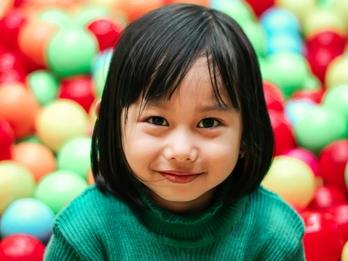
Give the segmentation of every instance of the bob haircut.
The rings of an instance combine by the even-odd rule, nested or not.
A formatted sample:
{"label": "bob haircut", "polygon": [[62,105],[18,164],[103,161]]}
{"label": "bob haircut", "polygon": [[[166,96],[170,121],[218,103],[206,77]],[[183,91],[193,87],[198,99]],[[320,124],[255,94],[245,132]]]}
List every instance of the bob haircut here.
{"label": "bob haircut", "polygon": [[178,4],[164,7],[153,11],[126,27],[121,38],[114,49],[101,101],[99,115],[93,131],[91,156],[93,173],[97,187],[103,192],[117,196],[132,207],[143,207],[139,189],[144,187],[132,172],[126,161],[122,146],[121,116],[123,111],[127,112],[129,106],[141,99],[145,102],[161,99],[169,99],[195,61],[202,56],[207,58],[211,81],[215,96],[219,103],[223,104],[220,93],[222,88],[226,89],[233,106],[241,113],[243,130],[242,134],[241,149],[244,155],[240,157],[233,171],[229,177],[233,180],[224,201],[233,201],[258,187],[270,166],[272,160],[274,143],[273,134],[264,98],[261,75],[256,55],[248,39],[238,24],[230,17],[216,10],[189,4]]}

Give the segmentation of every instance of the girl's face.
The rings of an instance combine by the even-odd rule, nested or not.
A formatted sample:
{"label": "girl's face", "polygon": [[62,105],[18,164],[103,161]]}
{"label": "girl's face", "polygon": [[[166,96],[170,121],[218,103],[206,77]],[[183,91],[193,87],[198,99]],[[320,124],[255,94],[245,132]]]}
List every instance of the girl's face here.
{"label": "girl's face", "polygon": [[[159,100],[155,102],[148,103],[145,108],[141,108],[141,101],[131,105],[128,111],[127,121],[122,126],[124,152],[129,165],[139,180],[149,188],[155,201],[164,208],[177,212],[188,212],[198,210],[208,205],[215,187],[224,181],[231,173],[235,166],[239,156],[242,127],[240,113],[231,107],[220,107],[214,95],[211,83],[206,59],[202,58],[197,60],[172,96],[170,100]],[[221,91],[221,96],[226,104],[230,104],[227,94]],[[125,116],[123,112],[123,123]]]}

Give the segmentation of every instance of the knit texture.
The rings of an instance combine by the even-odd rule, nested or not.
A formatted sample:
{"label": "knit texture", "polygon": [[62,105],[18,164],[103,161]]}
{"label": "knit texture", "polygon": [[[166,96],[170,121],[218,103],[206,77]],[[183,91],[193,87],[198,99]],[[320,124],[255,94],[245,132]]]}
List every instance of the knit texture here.
{"label": "knit texture", "polygon": [[304,230],[303,222],[293,210],[275,194],[268,191],[261,187],[230,205],[223,204],[219,196],[208,209],[201,213],[193,215],[184,215],[174,214],[159,207],[149,198],[144,199],[147,209],[135,212],[115,197],[101,193],[96,187],[92,186],[72,202],[57,217],[53,230],[53,235],[46,249],[45,260],[51,261],[88,260],[94,261],[103,260],[158,260],[211,261],[216,260],[220,261],[231,260],[241,261],[262,260],[304,260],[304,255],[302,241]]}

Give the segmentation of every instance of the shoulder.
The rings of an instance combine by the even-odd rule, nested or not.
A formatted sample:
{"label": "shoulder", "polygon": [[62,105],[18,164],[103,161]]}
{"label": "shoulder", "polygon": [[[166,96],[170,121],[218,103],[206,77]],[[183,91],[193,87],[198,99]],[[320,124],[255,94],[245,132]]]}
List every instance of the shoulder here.
{"label": "shoulder", "polygon": [[304,233],[304,223],[300,216],[296,212],[293,208],[276,194],[260,186],[257,190],[250,194],[249,206],[253,214],[255,215],[254,220],[256,229],[263,232],[260,235],[264,241],[263,252],[265,254],[275,251],[281,253],[284,255],[291,256],[302,248],[302,241]]}

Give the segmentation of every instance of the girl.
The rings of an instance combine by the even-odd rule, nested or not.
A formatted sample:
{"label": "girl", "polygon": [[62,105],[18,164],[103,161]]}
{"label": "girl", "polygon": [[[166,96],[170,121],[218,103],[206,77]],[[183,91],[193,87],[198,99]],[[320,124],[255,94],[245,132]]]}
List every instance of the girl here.
{"label": "girl", "polygon": [[69,205],[57,218],[45,256],[46,260],[242,260],[304,260],[302,241],[304,230],[301,220],[293,210],[276,195],[263,189],[260,184],[271,163],[273,148],[273,137],[263,95],[261,78],[256,56],[248,39],[233,19],[217,11],[199,6],[182,4],[169,6],[153,11],[127,27],[121,39],[115,48],[101,102],[99,116],[95,126],[92,142],[92,163],[96,186],[91,187]]}

